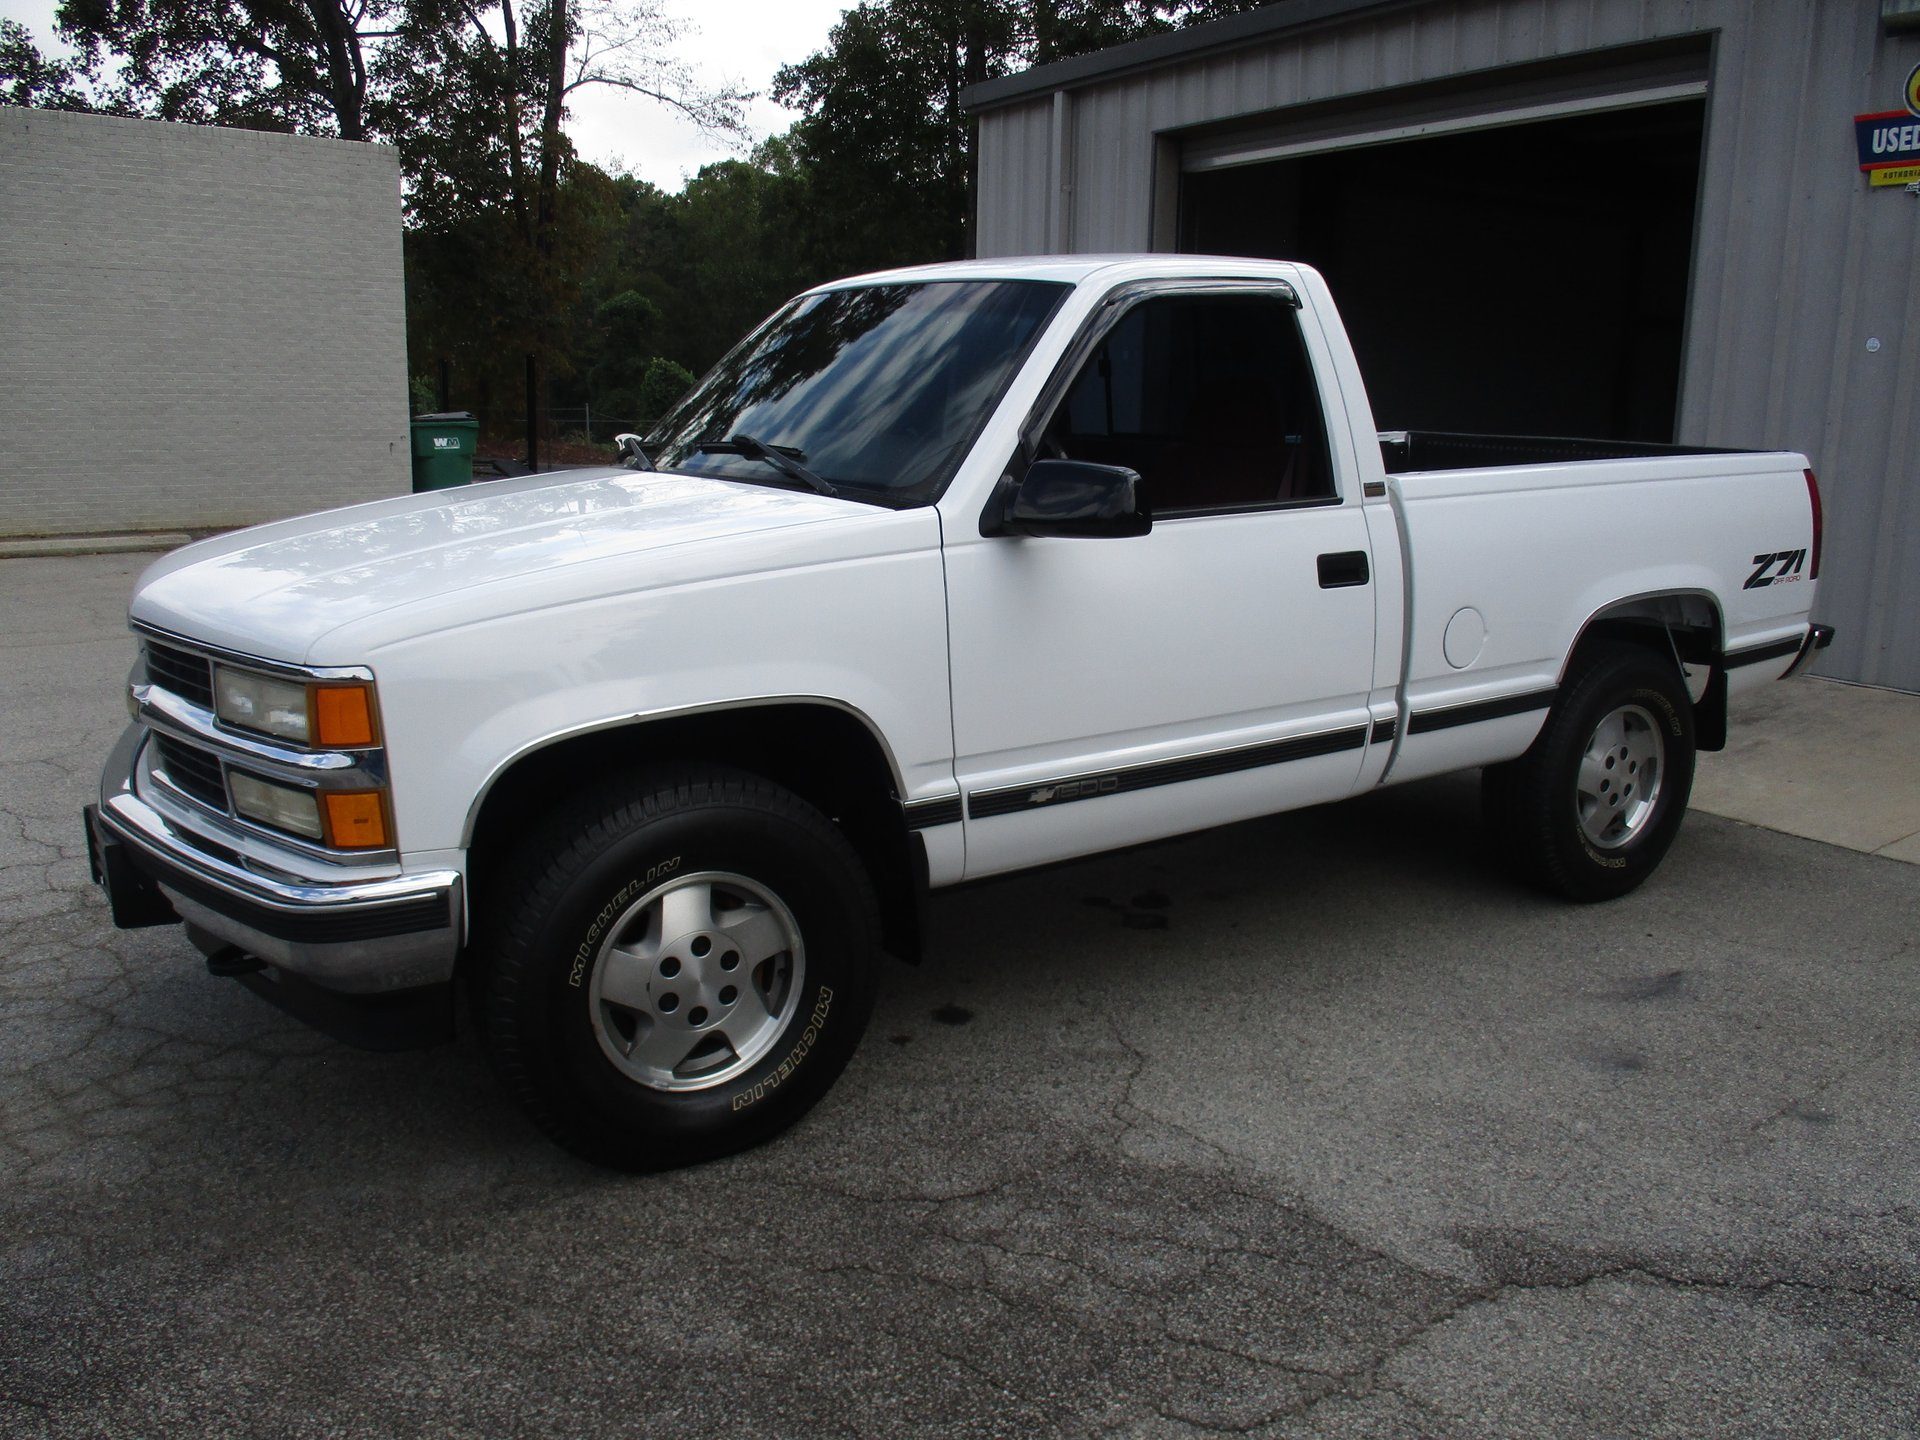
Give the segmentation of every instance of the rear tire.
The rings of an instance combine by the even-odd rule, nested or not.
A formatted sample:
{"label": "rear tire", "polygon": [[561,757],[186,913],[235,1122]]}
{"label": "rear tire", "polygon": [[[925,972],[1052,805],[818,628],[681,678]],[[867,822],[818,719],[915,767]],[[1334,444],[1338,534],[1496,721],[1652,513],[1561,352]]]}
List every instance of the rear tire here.
{"label": "rear tire", "polygon": [[1605,642],[1579,652],[1541,733],[1523,757],[1483,772],[1483,808],[1497,847],[1512,870],[1535,886],[1583,903],[1614,898],[1634,890],[1659,865],[1684,819],[1695,768],[1693,706],[1676,666],[1648,648]]}
{"label": "rear tire", "polygon": [[716,1157],[762,1142],[795,1122],[825,1093],[854,1052],[872,1008],[877,951],[876,901],[865,868],[842,834],[812,806],[761,778],[709,765],[645,771],[573,802],[518,847],[504,868],[483,921],[475,997],[481,1031],[497,1075],[534,1121],[558,1143],[597,1164],[649,1171]]}

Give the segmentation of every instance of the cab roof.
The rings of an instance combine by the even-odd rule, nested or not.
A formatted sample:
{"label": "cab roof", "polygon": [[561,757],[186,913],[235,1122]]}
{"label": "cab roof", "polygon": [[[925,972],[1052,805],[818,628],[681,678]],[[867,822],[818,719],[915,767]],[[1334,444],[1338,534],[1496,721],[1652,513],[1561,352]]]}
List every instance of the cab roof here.
{"label": "cab roof", "polygon": [[1274,276],[1288,279],[1300,271],[1295,263],[1237,257],[1139,252],[1078,255],[1037,255],[956,261],[900,268],[847,277],[816,287],[820,291],[884,283],[954,280],[1031,280],[1078,285],[1111,270],[1114,279],[1168,276]]}

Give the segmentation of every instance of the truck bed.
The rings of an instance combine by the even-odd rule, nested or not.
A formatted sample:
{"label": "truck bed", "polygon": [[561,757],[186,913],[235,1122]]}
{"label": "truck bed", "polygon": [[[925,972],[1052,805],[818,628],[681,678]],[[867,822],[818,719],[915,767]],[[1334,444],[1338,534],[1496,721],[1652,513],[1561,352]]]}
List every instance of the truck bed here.
{"label": "truck bed", "polygon": [[[1790,452],[1721,452],[1582,441],[1521,442],[1502,454],[1503,437],[1447,436],[1467,443],[1434,459],[1435,469],[1388,481],[1402,528],[1407,630],[1403,687],[1407,711],[1470,714],[1531,699],[1533,707],[1471,728],[1413,727],[1394,763],[1397,780],[1518,755],[1536,734],[1578,637],[1603,613],[1637,613],[1638,597],[1667,596],[1677,618],[1713,631],[1727,652],[1779,653],[1777,664],[1729,667],[1730,692],[1779,676],[1806,630],[1811,589],[1803,567],[1766,584],[1754,583],[1765,564],[1812,544],[1806,457]],[[1526,444],[1594,447],[1582,455],[1549,458]],[[1469,465],[1468,446],[1489,441],[1499,463]]]}
{"label": "truck bed", "polygon": [[1745,451],[1619,440],[1403,430],[1381,431],[1378,436],[1385,470],[1392,475],[1411,473],[1569,462],[1699,455],[1754,453]]}

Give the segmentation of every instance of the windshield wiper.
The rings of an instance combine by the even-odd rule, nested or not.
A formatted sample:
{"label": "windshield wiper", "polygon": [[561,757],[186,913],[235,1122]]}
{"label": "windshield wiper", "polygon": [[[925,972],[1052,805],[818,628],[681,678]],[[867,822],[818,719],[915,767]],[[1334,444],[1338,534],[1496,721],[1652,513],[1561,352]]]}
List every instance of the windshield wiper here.
{"label": "windshield wiper", "polygon": [[784,451],[746,433],[736,432],[724,441],[703,442],[697,446],[698,450],[710,453],[736,453],[768,463],[785,475],[820,494],[838,498],[840,493],[835,486]]}

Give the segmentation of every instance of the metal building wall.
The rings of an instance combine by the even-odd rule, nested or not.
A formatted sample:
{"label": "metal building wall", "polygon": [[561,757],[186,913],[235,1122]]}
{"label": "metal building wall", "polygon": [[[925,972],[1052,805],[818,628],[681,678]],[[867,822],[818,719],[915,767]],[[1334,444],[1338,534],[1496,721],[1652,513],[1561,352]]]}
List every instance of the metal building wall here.
{"label": "metal building wall", "polygon": [[1316,26],[1047,94],[982,109],[980,254],[1144,249],[1171,232],[1165,212],[1173,187],[1154,178],[1179,161],[1174,131],[1293,106],[1669,37],[1708,34],[1714,43],[1679,436],[1689,443],[1803,449],[1821,474],[1829,518],[1818,614],[1840,631],[1820,670],[1841,678],[1920,691],[1920,285],[1920,197],[1870,189],[1855,167],[1851,115],[1897,108],[1906,74],[1920,59],[1920,36],[1882,37],[1876,0],[1440,0]]}
{"label": "metal building wall", "polygon": [[[1068,248],[1055,240],[1049,221],[1058,206],[1049,204],[1057,183],[1058,148],[1049,138],[1051,116],[1056,108],[1051,100],[994,111],[989,124],[983,119],[979,140],[978,214],[984,226],[990,216],[997,227],[1004,227],[1007,220],[1017,217],[1020,227],[1032,226],[1030,237],[1023,242],[987,249],[983,229],[981,255],[1040,253]],[[1014,233],[1028,234],[1024,227]]]}

